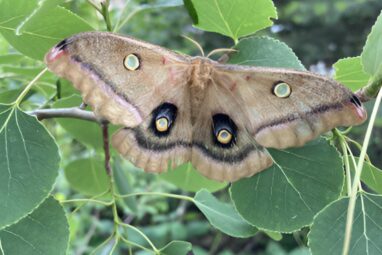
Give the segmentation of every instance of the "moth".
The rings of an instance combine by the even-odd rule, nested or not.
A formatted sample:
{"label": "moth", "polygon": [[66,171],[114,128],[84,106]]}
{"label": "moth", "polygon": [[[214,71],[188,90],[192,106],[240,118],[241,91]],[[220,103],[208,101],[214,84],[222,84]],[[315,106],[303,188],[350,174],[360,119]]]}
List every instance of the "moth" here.
{"label": "moth", "polygon": [[335,127],[356,125],[365,121],[367,114],[359,99],[347,88],[333,80],[313,73],[284,69],[223,64],[204,57],[193,57],[176,53],[158,46],[132,38],[104,32],[86,32],[65,39],[50,50],[44,59],[49,69],[56,74],[69,80],[81,92],[84,102],[91,106],[96,116],[123,127],[113,135],[112,144],[123,156],[139,167],[149,172],[162,172],[186,162],[191,162],[194,167],[208,178],[220,181],[235,181],[241,178],[251,176],[273,165],[272,158],[266,148],[284,149],[290,147],[300,146]]}

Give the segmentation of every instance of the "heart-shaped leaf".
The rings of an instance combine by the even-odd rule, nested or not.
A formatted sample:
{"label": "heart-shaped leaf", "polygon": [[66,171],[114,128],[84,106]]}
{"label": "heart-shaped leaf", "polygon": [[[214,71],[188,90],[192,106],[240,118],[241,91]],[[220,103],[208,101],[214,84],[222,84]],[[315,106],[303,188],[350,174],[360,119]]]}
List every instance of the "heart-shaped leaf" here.
{"label": "heart-shaped leaf", "polygon": [[60,159],[58,152],[58,148],[54,140],[43,126],[38,122],[36,118],[28,115],[16,108],[4,105],[0,105],[0,205],[0,229],[3,227],[15,222],[29,213],[35,208],[47,197],[51,190],[58,174],[58,170]]}
{"label": "heart-shaped leaf", "polygon": [[343,170],[342,161],[335,148],[331,146],[323,139],[318,139],[300,148],[294,148],[286,150],[269,150],[275,163],[270,168],[250,178],[243,179],[234,183],[231,188],[231,196],[237,210],[248,222],[262,229],[280,232],[289,232],[297,230],[311,223],[315,214],[328,204],[339,197],[343,184],[344,177]]}
{"label": "heart-shaped leaf", "polygon": [[57,201],[50,197],[43,202],[35,211],[17,223],[6,228],[0,231],[0,250],[1,254],[34,255],[48,254],[65,255],[67,250],[69,237],[69,226],[63,209]]}
{"label": "heart-shaped leaf", "polygon": [[[363,193],[360,193],[357,198],[352,229],[352,235],[350,244],[349,255],[370,254],[382,254],[382,196]],[[349,198],[343,198],[335,201],[318,214],[315,218],[308,237],[311,250],[313,255],[342,254],[343,245]]]}
{"label": "heart-shaped leaf", "polygon": [[272,18],[277,19],[277,14],[275,6],[271,0],[237,0],[233,1],[229,0],[184,0],[186,6],[195,26],[203,30],[219,33],[230,37],[237,42],[238,38],[252,34],[273,24]]}

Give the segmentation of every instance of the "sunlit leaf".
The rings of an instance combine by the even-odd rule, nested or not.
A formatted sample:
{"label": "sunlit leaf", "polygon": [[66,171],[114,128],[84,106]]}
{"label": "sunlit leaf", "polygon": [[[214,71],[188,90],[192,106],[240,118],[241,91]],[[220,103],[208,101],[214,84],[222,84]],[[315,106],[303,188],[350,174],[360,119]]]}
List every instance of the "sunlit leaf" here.
{"label": "sunlit leaf", "polygon": [[196,192],[204,188],[212,192],[222,189],[227,186],[227,182],[218,182],[207,178],[202,175],[196,170],[193,167],[190,163],[186,163],[174,169],[162,174],[160,174],[160,178],[172,183],[181,189],[187,191]]}
{"label": "sunlit leaf", "polygon": [[382,37],[382,11],[372,28],[371,33],[369,34],[361,56],[362,64],[366,73],[376,77],[382,76],[382,43],[381,45]]}
{"label": "sunlit leaf", "polygon": [[335,79],[340,82],[353,91],[355,91],[366,85],[367,85],[370,75],[369,75],[363,71],[363,67],[361,63],[361,57],[354,57],[348,58],[338,60],[334,65],[335,71],[336,69]]}
{"label": "sunlit leaf", "polygon": [[184,0],[186,6],[193,21],[195,26],[203,30],[219,33],[230,37],[236,41],[241,37],[249,35],[254,33],[273,24],[272,18],[276,19],[277,17],[276,8],[271,0],[238,0],[234,1],[228,0],[212,0],[208,1],[204,0]]}
{"label": "sunlit leaf", "polygon": [[[79,32],[92,30],[92,27],[82,19],[68,10],[58,6],[51,4],[47,1],[47,8],[42,8],[39,5],[40,0],[2,0],[0,3],[0,32],[9,43],[16,49],[27,56],[38,60],[42,60],[48,49],[61,40],[71,35]],[[21,25],[23,25],[22,29],[19,31],[20,35],[16,35],[16,30]]]}

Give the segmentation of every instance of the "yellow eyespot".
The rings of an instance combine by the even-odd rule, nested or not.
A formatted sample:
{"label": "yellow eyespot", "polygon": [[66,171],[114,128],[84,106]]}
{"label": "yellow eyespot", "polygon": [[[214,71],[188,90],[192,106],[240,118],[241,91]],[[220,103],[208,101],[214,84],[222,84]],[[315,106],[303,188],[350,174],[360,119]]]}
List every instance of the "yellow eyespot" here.
{"label": "yellow eyespot", "polygon": [[166,132],[168,130],[169,126],[168,127],[168,122],[167,118],[163,117],[158,119],[157,118],[156,123],[155,121],[157,131],[162,132]]}
{"label": "yellow eyespot", "polygon": [[277,83],[274,87],[273,91],[276,96],[280,98],[284,98],[289,97],[291,93],[291,89],[289,85],[288,84],[284,82]]}
{"label": "yellow eyespot", "polygon": [[229,144],[231,141],[233,137],[231,133],[224,129],[223,129],[219,131],[217,135],[217,139],[220,143],[225,144]]}
{"label": "yellow eyespot", "polygon": [[140,64],[139,58],[136,55],[132,54],[128,54],[130,55],[126,56],[123,63],[124,63],[125,68],[131,71],[133,71],[139,68]]}

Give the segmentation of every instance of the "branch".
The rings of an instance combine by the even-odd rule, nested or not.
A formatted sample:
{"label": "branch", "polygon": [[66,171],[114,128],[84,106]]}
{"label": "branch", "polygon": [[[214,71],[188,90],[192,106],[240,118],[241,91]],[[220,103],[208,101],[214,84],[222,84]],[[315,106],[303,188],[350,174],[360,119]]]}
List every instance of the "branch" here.
{"label": "branch", "polygon": [[70,108],[48,109],[40,109],[28,112],[28,114],[36,116],[38,120],[54,118],[73,118],[85,120],[95,122],[100,122],[100,120],[96,118],[96,117],[93,112],[82,110],[76,107],[72,107],[74,108]]}
{"label": "branch", "polygon": [[373,79],[373,81],[369,84],[355,92],[355,93],[359,99],[363,102],[366,102],[371,100],[372,99],[376,98],[376,97],[378,93],[381,88],[382,84],[382,77],[381,77],[377,79]]}

